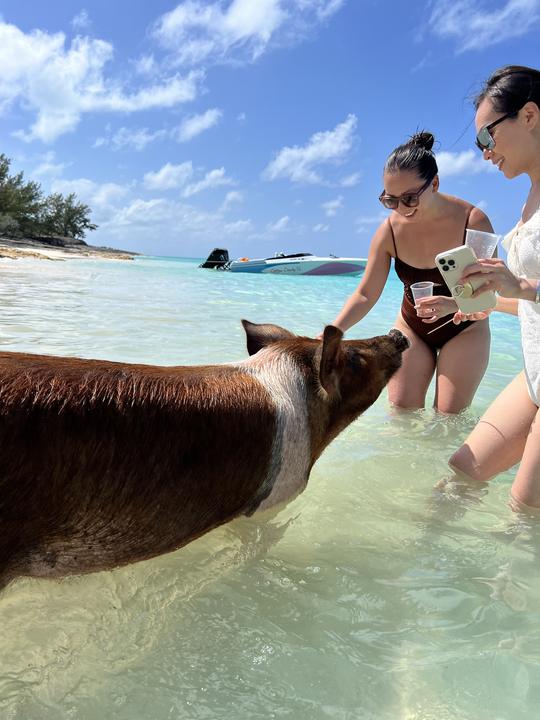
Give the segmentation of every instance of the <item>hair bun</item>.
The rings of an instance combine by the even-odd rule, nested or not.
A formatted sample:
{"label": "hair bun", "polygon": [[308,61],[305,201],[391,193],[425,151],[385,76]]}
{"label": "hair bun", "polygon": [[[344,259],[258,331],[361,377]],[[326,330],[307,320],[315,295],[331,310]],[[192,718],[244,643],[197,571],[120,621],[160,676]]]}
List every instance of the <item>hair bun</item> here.
{"label": "hair bun", "polygon": [[429,151],[431,151],[434,145],[435,139],[432,133],[425,131],[421,131],[414,134],[409,140],[409,144],[421,147]]}

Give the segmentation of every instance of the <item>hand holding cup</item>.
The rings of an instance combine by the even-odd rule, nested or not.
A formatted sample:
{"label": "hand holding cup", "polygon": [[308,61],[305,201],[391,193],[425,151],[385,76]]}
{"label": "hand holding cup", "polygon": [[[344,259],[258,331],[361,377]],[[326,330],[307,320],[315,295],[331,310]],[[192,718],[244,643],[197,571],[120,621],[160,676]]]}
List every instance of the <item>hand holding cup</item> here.
{"label": "hand holding cup", "polygon": [[452,298],[444,295],[433,295],[434,283],[430,281],[417,282],[409,286],[415,302],[415,308],[418,316],[426,323],[432,323],[436,322],[447,315],[455,312],[456,304]]}
{"label": "hand holding cup", "polygon": [[[433,297],[433,293],[434,283],[431,281],[422,281],[410,285],[410,289],[414,299],[415,304],[415,308],[417,311],[417,315],[421,316],[419,309],[434,313],[434,308],[427,308],[425,303],[418,305],[418,301],[424,298],[429,298]],[[433,313],[429,318],[429,319],[433,318]]]}

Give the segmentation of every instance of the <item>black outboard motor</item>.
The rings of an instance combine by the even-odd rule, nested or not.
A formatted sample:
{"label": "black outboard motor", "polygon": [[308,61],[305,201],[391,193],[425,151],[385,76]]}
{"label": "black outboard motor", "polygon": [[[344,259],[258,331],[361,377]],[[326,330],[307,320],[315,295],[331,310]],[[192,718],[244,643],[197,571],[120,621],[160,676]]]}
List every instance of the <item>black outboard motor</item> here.
{"label": "black outboard motor", "polygon": [[221,269],[227,269],[226,267],[229,263],[229,254],[227,249],[219,248],[214,248],[205,261],[199,265],[200,268]]}

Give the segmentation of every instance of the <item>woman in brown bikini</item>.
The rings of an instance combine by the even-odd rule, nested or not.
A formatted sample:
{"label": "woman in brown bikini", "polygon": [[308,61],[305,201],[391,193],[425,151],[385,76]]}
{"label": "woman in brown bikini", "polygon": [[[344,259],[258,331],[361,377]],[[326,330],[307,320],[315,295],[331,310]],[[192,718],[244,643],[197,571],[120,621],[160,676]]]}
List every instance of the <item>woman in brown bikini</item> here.
{"label": "woman in brown bikini", "polygon": [[[396,407],[410,409],[424,407],[426,391],[436,371],[435,409],[444,413],[457,413],[469,405],[486,369],[489,357],[490,337],[488,319],[456,325],[451,323],[435,330],[458,309],[435,265],[435,255],[464,243],[466,227],[493,233],[491,223],[483,211],[461,199],[440,193],[437,163],[432,150],[434,139],[430,133],[420,132],[393,151],[386,161],[383,178],[384,188],[379,199],[392,213],[378,228],[371,242],[367,265],[360,283],[332,324],[345,331],[361,320],[377,302],[386,283],[393,257],[396,273],[405,286],[402,304],[395,324],[410,340],[410,348],[403,356],[403,365],[388,384],[389,401]],[[429,303],[415,306],[409,285],[429,279],[435,283],[434,296]]]}

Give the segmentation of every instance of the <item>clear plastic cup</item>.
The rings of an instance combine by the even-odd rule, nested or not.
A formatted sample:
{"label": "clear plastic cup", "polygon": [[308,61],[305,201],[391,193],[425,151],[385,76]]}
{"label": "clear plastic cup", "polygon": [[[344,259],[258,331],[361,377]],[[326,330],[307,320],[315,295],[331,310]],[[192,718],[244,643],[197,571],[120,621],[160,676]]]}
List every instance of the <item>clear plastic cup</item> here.
{"label": "clear plastic cup", "polygon": [[434,282],[430,281],[423,281],[409,285],[414,298],[415,302],[420,298],[433,296]]}
{"label": "clear plastic cup", "polygon": [[483,259],[492,257],[499,242],[502,240],[503,236],[498,234],[475,230],[476,229],[466,229],[466,236],[465,245],[471,249],[477,259]]}

